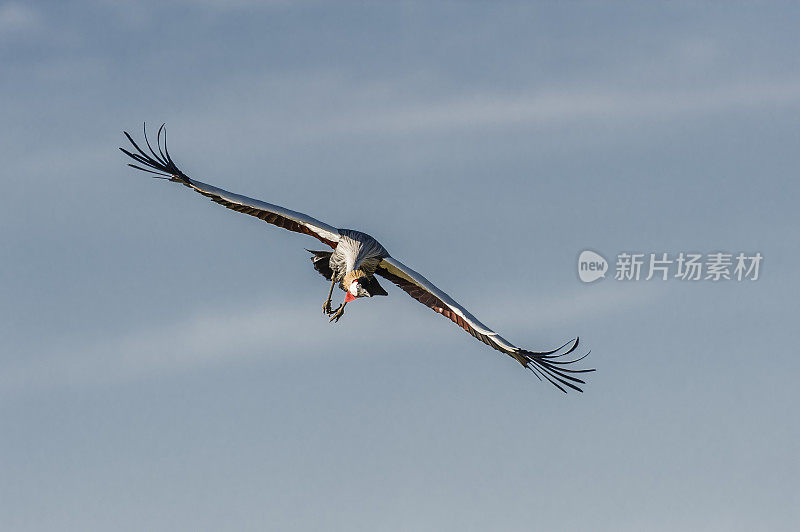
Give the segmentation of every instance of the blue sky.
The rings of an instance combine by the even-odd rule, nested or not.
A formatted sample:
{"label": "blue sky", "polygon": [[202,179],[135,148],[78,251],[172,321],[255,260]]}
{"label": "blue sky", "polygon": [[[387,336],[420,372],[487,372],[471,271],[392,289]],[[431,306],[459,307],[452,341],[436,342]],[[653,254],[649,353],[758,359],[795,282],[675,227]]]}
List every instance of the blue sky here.
{"label": "blue sky", "polygon": [[[187,1],[0,2],[0,154],[3,160],[3,207],[0,211],[0,524],[11,530],[331,529],[336,530],[793,530],[798,515],[796,314],[798,121],[800,117],[800,46],[796,34],[797,6],[787,3],[576,3]],[[191,177],[310,214],[331,224],[366,231],[511,341],[532,349],[550,348],[580,334],[595,368],[584,394],[563,395],[395,289],[387,297],[353,303],[340,323],[331,326],[319,310],[328,288],[302,250],[316,242],[221,208],[177,186],[147,178],[124,166],[122,129],[139,134],[142,122],[169,124],[170,153]],[[577,255],[590,248],[612,260],[618,252],[761,252],[764,260],[758,282],[603,281],[582,285],[576,274]]]}

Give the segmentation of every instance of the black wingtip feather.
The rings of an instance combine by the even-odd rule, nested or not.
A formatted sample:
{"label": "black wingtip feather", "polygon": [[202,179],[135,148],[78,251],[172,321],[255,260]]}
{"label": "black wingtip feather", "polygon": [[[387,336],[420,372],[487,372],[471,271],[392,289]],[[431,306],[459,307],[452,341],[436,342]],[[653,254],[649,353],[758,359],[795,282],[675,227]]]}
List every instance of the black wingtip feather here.
{"label": "black wingtip feather", "polygon": [[161,140],[162,130],[164,133],[164,142],[166,145],[166,136],[165,123],[162,123],[158,130],[157,135],[157,146],[159,153],[161,156],[161,160],[167,161],[168,160],[165,156],[162,150],[161,144]]}
{"label": "black wingtip feather", "polygon": [[[156,140],[157,146],[157,152],[152,146],[147,135],[146,124],[143,124],[143,134],[146,146],[150,153],[147,153],[132,137],[127,131],[122,131],[137,153],[120,148],[122,152],[142,165],[127,164],[136,169],[153,174],[162,178],[182,183],[188,185],[191,183],[189,179],[177,166],[171,158],[167,149],[166,142],[166,128],[164,123],[159,127]],[[162,134],[164,139],[162,148]]]}
{"label": "black wingtip feather", "polygon": [[[585,385],[584,381],[573,374],[594,372],[595,368],[587,369],[578,369],[563,367],[579,362],[588,356],[591,351],[577,358],[566,360],[555,360],[574,353],[579,345],[579,337],[573,341],[568,342],[557,349],[544,352],[534,352],[521,349],[516,353],[523,356],[526,362],[524,365],[541,380],[540,375],[563,392],[567,392],[564,386],[579,392],[584,392],[578,385]],[[560,351],[569,346],[565,351]]]}
{"label": "black wingtip feather", "polygon": [[167,180],[171,180],[171,176],[169,174],[165,174],[151,170],[143,168],[134,164],[128,163],[127,166],[152,174],[154,174],[153,177]]}

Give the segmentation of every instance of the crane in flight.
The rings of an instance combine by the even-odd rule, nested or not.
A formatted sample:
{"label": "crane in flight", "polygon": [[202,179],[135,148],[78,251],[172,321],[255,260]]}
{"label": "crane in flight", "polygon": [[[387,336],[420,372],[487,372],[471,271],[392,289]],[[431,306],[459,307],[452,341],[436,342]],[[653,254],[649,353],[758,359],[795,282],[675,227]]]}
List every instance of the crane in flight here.
{"label": "crane in flight", "polygon": [[[375,276],[380,276],[403,290],[416,300],[452,321],[478,340],[516,360],[540,379],[544,378],[563,392],[568,388],[581,392],[580,386],[586,383],[578,376],[595,369],[576,369],[572,366],[590,353],[574,358],[580,341],[577,337],[556,349],[540,352],[526,350],[515,346],[474,317],[470,312],[420,274],[393,257],[377,240],[363,232],[331,226],[310,216],[275,205],[229,192],[188,177],[176,166],[167,149],[165,127],[162,123],[157,134],[155,151],[148,140],[145,126],[144,139],[149,153],[140,147],[127,132],[123,132],[132,145],[133,150],[119,149],[139,164],[128,163],[131,167],[149,173],[154,177],[179,183],[227,208],[259,218],[266,222],[291,231],[312,236],[328,246],[332,250],[316,251],[309,250],[314,268],[330,282],[330,289],[322,309],[335,323],[343,316],[346,305],[353,300],[387,294]],[[336,284],[346,293],[343,301],[336,309],[332,308],[331,300]]]}

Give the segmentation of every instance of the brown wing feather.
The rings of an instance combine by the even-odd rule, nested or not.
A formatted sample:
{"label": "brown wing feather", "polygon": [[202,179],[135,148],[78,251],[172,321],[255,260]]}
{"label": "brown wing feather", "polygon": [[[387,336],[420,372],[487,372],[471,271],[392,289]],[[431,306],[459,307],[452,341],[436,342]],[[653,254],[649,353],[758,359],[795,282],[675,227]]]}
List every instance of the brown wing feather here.
{"label": "brown wing feather", "polygon": [[[575,369],[563,367],[579,361],[586,357],[588,353],[574,360],[559,359],[574,352],[580,343],[577,339],[551,351],[537,352],[521,349],[510,344],[496,333],[490,330],[451,298],[414,271],[391,258],[387,258],[380,264],[375,273],[385,278],[402,289],[413,298],[454,322],[475,338],[496,350],[510,356],[532,371],[541,381],[543,377],[565,393],[566,387],[579,391],[583,390],[578,386],[586,383],[574,374],[591,372],[595,369]],[[451,300],[446,302],[442,298]],[[398,272],[394,273],[390,268]],[[440,293],[441,297],[434,292]]]}
{"label": "brown wing feather", "polygon": [[[157,153],[150,144],[145,131],[144,136],[149,153],[142,149],[127,132],[123,132],[135,149],[135,153],[120,147],[121,151],[145,167],[129,163],[129,166],[152,174],[156,177],[180,183],[191,188],[215,202],[232,210],[253,216],[273,225],[295,232],[315,237],[332,248],[336,247],[339,235],[337,229],[306,215],[277,206],[228,192],[195,180],[191,179],[179,169],[171,158],[166,146],[166,131],[163,125],[158,130],[157,140]],[[163,146],[161,141],[162,133],[164,137]]]}
{"label": "brown wing feather", "polygon": [[454,312],[439,298],[418,285],[390,272],[385,268],[379,266],[375,273],[385,278],[403,290],[416,300],[452,321],[462,328],[471,335],[484,343],[497,350],[509,354],[511,354],[495,343],[491,341],[487,335],[481,333],[475,329],[462,317]]}
{"label": "brown wing feather", "polygon": [[336,248],[337,243],[325,238],[311,230],[306,226],[278,214],[246,205],[243,205],[228,201],[218,195],[204,191],[203,189],[197,186],[195,182],[184,176],[186,180],[185,184],[215,202],[229,209],[256,217],[268,223],[287,230],[308,235],[314,237],[334,249]]}

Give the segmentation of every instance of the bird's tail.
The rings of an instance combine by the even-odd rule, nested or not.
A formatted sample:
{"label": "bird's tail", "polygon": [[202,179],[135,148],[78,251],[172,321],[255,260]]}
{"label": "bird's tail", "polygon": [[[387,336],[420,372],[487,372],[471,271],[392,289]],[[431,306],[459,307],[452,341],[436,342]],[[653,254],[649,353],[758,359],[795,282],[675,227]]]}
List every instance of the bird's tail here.
{"label": "bird's tail", "polygon": [[314,255],[311,258],[314,268],[329,281],[332,280],[333,275],[333,271],[330,266],[330,258],[332,254],[332,251],[316,251],[305,249]]}
{"label": "bird's tail", "polygon": [[[158,129],[156,142],[158,153],[152,148],[147,137],[145,124],[143,129],[145,142],[150,153],[148,153],[144,150],[136,143],[128,132],[123,132],[132,145],[138,153],[134,153],[123,148],[120,148],[121,151],[142,165],[129,163],[128,166],[152,174],[153,178],[165,179],[190,186],[191,180],[179,169],[171,158],[167,148],[167,140],[165,124],[162,124]],[[162,144],[162,133],[163,135],[163,147]]]}

